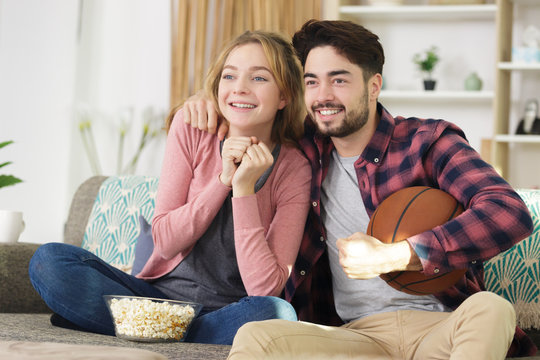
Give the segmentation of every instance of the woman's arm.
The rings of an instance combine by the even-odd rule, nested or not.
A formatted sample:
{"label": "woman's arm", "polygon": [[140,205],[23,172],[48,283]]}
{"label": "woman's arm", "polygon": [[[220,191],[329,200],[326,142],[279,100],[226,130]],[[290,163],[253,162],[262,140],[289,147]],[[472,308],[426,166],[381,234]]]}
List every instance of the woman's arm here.
{"label": "woman's arm", "polygon": [[[267,295],[279,296],[288,278],[297,255],[302,237],[309,206],[309,199],[311,175],[311,170],[307,161],[299,152],[295,152],[283,165],[273,169],[276,173],[271,187],[271,193],[268,199],[261,199],[260,194],[233,198],[233,210],[237,261],[242,279],[248,295],[268,296]],[[271,214],[271,197],[275,203],[275,213]],[[270,223],[265,233],[264,220],[267,216]],[[260,200],[269,202],[260,204]],[[263,209],[268,209],[268,214]]]}
{"label": "woman's arm", "polygon": [[181,252],[188,253],[196,242],[204,233],[224,202],[231,189],[220,182],[219,173],[221,169],[221,160],[215,144],[217,140],[214,136],[204,133],[185,124],[180,110],[178,111],[169,131],[156,199],[156,206],[152,226],[152,231],[156,250],[163,259],[171,259]]}

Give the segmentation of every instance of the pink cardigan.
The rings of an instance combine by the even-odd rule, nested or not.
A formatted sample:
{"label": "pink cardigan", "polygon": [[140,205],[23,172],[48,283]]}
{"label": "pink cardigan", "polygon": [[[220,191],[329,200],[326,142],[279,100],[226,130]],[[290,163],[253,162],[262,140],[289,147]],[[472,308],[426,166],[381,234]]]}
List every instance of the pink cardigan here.
{"label": "pink cardigan", "polygon": [[[144,279],[155,279],[169,273],[188,255],[198,239],[204,234],[231,190],[220,182],[219,177],[222,167],[219,141],[216,136],[193,128],[184,123],[181,110],[176,115],[169,131],[158,189],[152,227],[154,250],[144,268],[137,276]],[[282,144],[280,153],[272,172],[264,185],[255,195],[233,198],[232,204],[236,255],[239,269],[247,294],[253,296],[279,296],[289,276],[298,252],[309,207],[311,168],[300,150]]]}

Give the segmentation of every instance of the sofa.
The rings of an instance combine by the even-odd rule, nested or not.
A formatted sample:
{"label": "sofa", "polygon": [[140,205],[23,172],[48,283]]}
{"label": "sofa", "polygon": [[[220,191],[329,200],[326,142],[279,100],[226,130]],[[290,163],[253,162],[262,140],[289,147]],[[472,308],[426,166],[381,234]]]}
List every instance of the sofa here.
{"label": "sofa", "polygon": [[[120,358],[139,359],[226,359],[231,346],[183,343],[150,343],[132,342],[114,337],[51,326],[49,319],[51,312],[30,284],[27,271],[30,258],[40,244],[22,243],[0,243],[0,358],[17,358],[16,354],[31,350],[37,353],[36,357],[18,357],[23,359],[46,358],[46,349],[59,352],[56,358],[70,358],[67,354],[77,353],[77,349],[93,354],[98,358],[116,359],[113,354],[125,354]],[[114,266],[130,273],[134,265],[144,249],[137,248],[137,241],[142,232],[149,230],[145,223],[150,223],[153,212],[158,179],[154,177],[131,175],[127,176],[94,176],[82,183],[74,194],[65,226],[63,242],[86,248]],[[510,249],[485,263],[485,275],[487,289],[504,297],[514,304],[519,324],[540,347],[540,305],[538,301],[540,294],[540,190],[518,190],[533,215],[535,231],[531,236]],[[539,355],[528,359],[540,359]],[[102,358],[98,354],[108,354]]]}

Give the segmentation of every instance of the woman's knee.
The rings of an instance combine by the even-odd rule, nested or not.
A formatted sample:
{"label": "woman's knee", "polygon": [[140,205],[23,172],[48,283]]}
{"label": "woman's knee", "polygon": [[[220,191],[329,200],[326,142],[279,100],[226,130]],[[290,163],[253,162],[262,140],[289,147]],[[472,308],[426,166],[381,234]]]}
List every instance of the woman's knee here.
{"label": "woman's knee", "polygon": [[270,296],[252,296],[248,297],[249,301],[253,301],[257,303],[257,306],[265,309],[269,314],[267,319],[279,319],[293,321],[297,321],[297,316],[296,312],[294,308],[290,303],[285,300],[278,297]]}
{"label": "woman's knee", "polygon": [[30,260],[28,271],[31,279],[35,279],[44,275],[50,276],[56,272],[64,275],[66,274],[62,268],[62,263],[61,259],[65,259],[70,252],[71,245],[60,243],[47,243],[40,246],[35,252]]}

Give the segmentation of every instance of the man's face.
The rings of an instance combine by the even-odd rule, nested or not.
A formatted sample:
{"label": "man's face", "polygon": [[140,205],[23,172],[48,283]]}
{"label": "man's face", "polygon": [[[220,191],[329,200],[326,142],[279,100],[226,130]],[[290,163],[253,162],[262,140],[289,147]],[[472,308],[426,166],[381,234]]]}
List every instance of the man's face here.
{"label": "man's face", "polygon": [[362,128],[367,122],[369,114],[367,85],[364,80],[362,69],[357,65],[352,63],[345,57],[341,55],[331,46],[320,46],[312,49],[307,56],[304,68],[305,94],[305,102],[308,113],[315,123],[322,134],[334,137],[345,137]]}

